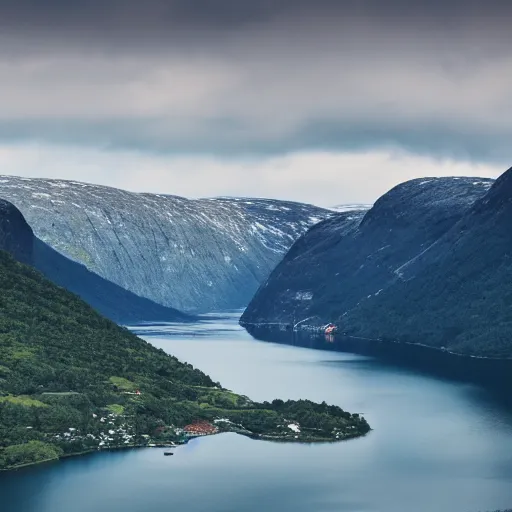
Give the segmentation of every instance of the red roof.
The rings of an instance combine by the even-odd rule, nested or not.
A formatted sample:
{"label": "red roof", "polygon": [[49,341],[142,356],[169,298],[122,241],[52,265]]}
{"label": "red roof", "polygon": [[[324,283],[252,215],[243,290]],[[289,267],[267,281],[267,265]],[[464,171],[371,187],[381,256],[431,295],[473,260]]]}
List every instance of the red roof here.
{"label": "red roof", "polygon": [[205,421],[196,422],[197,423],[187,425],[182,429],[186,432],[195,433],[200,433],[209,434],[216,433],[218,428]]}

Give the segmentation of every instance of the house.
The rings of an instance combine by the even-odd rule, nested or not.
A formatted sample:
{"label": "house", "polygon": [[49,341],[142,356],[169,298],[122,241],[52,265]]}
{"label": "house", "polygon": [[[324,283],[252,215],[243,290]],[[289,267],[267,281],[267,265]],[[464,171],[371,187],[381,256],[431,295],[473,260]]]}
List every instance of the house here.
{"label": "house", "polygon": [[192,424],[188,425],[183,428],[183,433],[188,436],[200,436],[216,434],[218,432],[218,428],[208,422],[204,421],[200,421]]}
{"label": "house", "polygon": [[327,324],[324,329],[324,332],[326,335],[333,334],[336,332],[336,327],[334,324],[330,323],[331,324]]}

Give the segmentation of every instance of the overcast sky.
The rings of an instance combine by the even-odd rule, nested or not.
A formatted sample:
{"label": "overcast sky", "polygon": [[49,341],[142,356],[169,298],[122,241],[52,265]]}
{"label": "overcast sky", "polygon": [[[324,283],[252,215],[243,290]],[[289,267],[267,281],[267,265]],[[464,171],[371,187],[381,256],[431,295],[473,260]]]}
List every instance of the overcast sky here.
{"label": "overcast sky", "polygon": [[93,0],[74,2],[67,0],[0,0],[0,174],[68,178],[130,189],[191,196],[250,195],[293,199],[327,205],[351,202],[371,202],[395,184],[414,177],[437,175],[466,175],[497,176],[509,167],[512,130],[512,44],[509,32],[512,10],[506,2],[459,0],[417,2],[398,0],[251,0]]}

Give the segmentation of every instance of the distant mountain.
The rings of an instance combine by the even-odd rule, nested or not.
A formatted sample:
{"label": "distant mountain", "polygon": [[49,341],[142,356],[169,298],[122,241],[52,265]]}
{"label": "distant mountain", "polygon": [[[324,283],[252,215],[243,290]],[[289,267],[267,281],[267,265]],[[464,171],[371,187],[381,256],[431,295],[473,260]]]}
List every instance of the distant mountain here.
{"label": "distant mountain", "polygon": [[512,169],[508,169],[494,184],[486,194],[472,205],[458,222],[423,253],[398,270],[399,280],[376,297],[372,296],[341,318],[341,323],[351,332],[370,337],[378,336],[412,342],[418,342],[460,353],[492,357],[512,358],[512,219]]}
{"label": "distant mountain", "polygon": [[337,212],[362,211],[365,211],[370,209],[373,206],[370,204],[341,204],[335,206],[329,207],[329,210]]}
{"label": "distant mountain", "polygon": [[[316,225],[297,241],[254,297],[242,317],[242,323],[269,323],[319,325],[334,321],[340,324],[344,330],[366,331],[359,325],[364,322],[376,337],[383,335],[370,307],[359,318],[355,328],[355,311],[364,304],[370,304],[370,298],[382,307],[382,315],[386,315],[385,291],[393,287],[408,266],[408,279],[425,266],[419,263],[422,254],[434,247],[458,224],[475,202],[486,194],[494,181],[486,179],[462,178],[427,178],[413,180],[399,185],[380,198],[369,211],[341,213]],[[402,324],[407,323],[407,316],[397,312]]]}
{"label": "distant mountain", "polygon": [[329,216],[331,211],[305,204],[265,199],[222,198],[191,200],[174,196],[154,194],[139,194],[111,188],[69,181],[20,178],[0,176],[0,196],[10,201],[19,208],[39,238],[63,254],[86,265],[88,269],[132,292],[164,305],[190,311],[206,311],[244,307],[293,242],[312,225]]}
{"label": "distant mountain", "polygon": [[77,294],[102,314],[119,323],[137,323],[143,321],[186,321],[192,319],[187,315],[176,310],[162,306],[147,299],[139,297],[115,284],[108,281],[95,274],[82,265],[65,257],[34,236],[32,230],[16,207],[5,200],[0,200],[0,249],[8,252],[21,262],[32,266],[39,270],[48,278],[55,283]]}

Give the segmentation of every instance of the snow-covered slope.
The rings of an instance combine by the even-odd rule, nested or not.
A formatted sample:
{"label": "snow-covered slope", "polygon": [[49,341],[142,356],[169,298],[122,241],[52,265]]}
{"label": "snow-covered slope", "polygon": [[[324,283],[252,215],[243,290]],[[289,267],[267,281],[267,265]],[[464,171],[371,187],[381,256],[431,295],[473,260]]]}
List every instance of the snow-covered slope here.
{"label": "snow-covered slope", "polygon": [[369,210],[372,206],[371,204],[341,204],[327,208],[330,210],[341,213],[341,212],[360,211],[365,211]]}
{"label": "snow-covered slope", "polygon": [[83,263],[92,271],[135,293],[164,305],[190,311],[203,311],[244,307],[293,242],[312,225],[331,214],[328,210],[305,204],[265,199],[223,198],[191,200],[176,196],[132,193],[118,189],[69,181],[0,176],[0,197],[9,200],[20,209],[38,237],[63,254]]}

